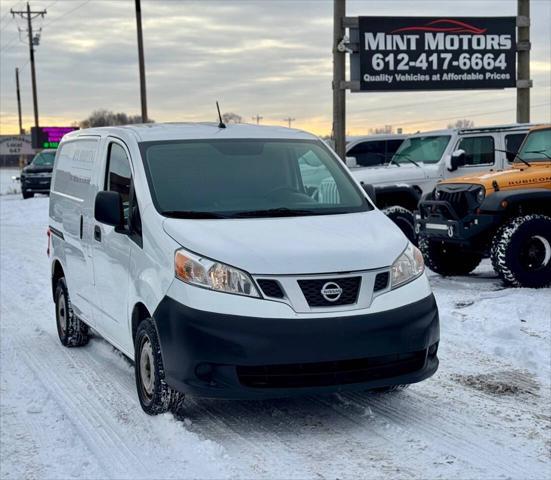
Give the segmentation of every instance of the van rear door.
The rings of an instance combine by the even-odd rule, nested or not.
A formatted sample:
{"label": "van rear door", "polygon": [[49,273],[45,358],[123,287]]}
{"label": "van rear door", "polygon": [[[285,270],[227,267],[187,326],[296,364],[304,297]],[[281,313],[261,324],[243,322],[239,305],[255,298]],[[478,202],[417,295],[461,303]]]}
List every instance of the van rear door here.
{"label": "van rear door", "polygon": [[97,152],[100,141],[100,137],[88,136],[62,143],[57,154],[52,182],[50,205],[50,221],[52,226],[62,233],[63,239],[56,253],[62,263],[73,308],[77,316],[90,326],[94,326],[95,322],[93,311],[95,301],[93,283],[94,279],[91,246],[90,227],[93,216],[93,207],[96,191],[91,180],[98,160]]}

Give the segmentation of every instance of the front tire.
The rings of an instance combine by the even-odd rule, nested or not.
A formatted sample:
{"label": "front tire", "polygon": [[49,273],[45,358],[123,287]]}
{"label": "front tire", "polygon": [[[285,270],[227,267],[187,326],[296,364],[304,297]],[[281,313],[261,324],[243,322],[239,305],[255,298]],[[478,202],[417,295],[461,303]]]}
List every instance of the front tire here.
{"label": "front tire", "polygon": [[139,323],[135,339],[135,374],[138,397],[142,408],[148,415],[155,415],[164,413],[168,411],[175,411],[179,409],[184,399],[184,395],[170,387],[166,384],[163,364],[158,336],[152,319],[148,318]]}
{"label": "front tire", "polygon": [[89,327],[74,314],[71,303],[66,283],[65,278],[60,278],[57,284],[55,297],[56,313],[56,320],[58,335],[62,344],[67,347],[78,347],[86,345],[89,341]]}
{"label": "front tire", "polygon": [[396,224],[405,235],[413,244],[417,245],[417,237],[415,231],[415,217],[411,211],[401,206],[393,206],[383,209],[382,212],[388,217]]}
{"label": "front tire", "polygon": [[539,214],[532,214],[513,218],[499,229],[493,239],[491,250],[491,258],[494,269],[505,283],[516,287],[541,288],[551,285],[551,217]]}
{"label": "front tire", "polygon": [[482,259],[482,255],[462,249],[456,245],[440,241],[434,241],[422,236],[419,241],[419,249],[421,250],[427,266],[433,271],[444,276],[456,276],[467,275],[473,271],[480,263]]}
{"label": "front tire", "polygon": [[32,198],[34,197],[34,193],[29,192],[25,190],[22,190],[22,195],[23,199],[27,199]]}

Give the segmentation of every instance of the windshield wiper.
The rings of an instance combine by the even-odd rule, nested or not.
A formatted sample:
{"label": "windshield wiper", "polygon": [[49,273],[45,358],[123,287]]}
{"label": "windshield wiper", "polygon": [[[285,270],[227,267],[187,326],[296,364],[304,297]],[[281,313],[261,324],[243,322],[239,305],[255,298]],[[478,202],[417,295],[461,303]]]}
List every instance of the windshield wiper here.
{"label": "windshield wiper", "polygon": [[265,217],[284,217],[299,216],[314,215],[318,215],[323,214],[312,210],[292,209],[284,207],[277,208],[257,210],[239,212],[232,215],[233,218]]}
{"label": "windshield wiper", "polygon": [[[522,158],[518,155],[518,152],[516,153],[506,150],[498,149],[493,149],[496,151],[502,152],[510,155],[514,155],[512,162],[517,158],[529,167],[531,167],[531,164],[527,161]],[[528,153],[533,153],[531,152],[525,152]]]}
{"label": "windshield wiper", "polygon": [[551,156],[545,152],[547,151],[545,150],[536,150],[532,151],[527,151],[523,153],[526,153],[539,154],[543,155],[549,159],[551,159]]}
{"label": "windshield wiper", "polygon": [[400,166],[399,163],[395,162],[394,161],[394,157],[402,157],[406,159],[409,162],[413,164],[417,167],[421,168],[419,164],[417,162],[410,158],[408,154],[400,153],[395,153],[391,160],[391,163],[395,163],[396,165]]}
{"label": "windshield wiper", "polygon": [[172,211],[163,211],[160,213],[164,216],[172,218],[191,219],[216,219],[229,218],[229,216],[221,214],[215,212],[201,211],[186,211],[174,210]]}

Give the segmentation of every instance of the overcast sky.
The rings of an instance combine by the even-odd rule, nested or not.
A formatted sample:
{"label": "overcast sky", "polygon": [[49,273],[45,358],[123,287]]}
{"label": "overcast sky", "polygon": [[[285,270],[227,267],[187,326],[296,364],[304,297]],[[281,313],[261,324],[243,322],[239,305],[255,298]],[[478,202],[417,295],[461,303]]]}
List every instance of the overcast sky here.
{"label": "overcast sky", "polygon": [[[330,134],[332,95],[331,90],[332,0],[219,0],[142,0],[149,115],[157,121],[215,120],[215,100],[219,100],[223,110],[237,113],[250,122],[255,114],[263,115],[262,123],[284,125],[283,117],[295,117],[294,126],[322,134]],[[47,18],[34,24],[43,28],[36,55],[40,118],[42,125],[63,125],[82,120],[92,111],[101,108],[138,115],[140,111],[134,0],[43,0],[30,2],[33,10],[48,8]],[[516,89],[489,91],[370,93],[347,93],[348,122],[347,131],[352,134],[366,134],[370,128],[389,124],[409,132],[443,127],[457,119],[470,118],[478,125],[514,122]],[[8,9],[23,9],[24,1],[0,0],[0,115],[0,129],[3,134],[17,132],[17,109],[15,91],[14,68],[20,66],[24,127],[29,128],[33,121],[28,45],[18,37],[17,26],[24,27],[23,21],[12,19]],[[348,0],[347,15],[424,15],[469,16],[516,15],[516,0]],[[551,0],[532,0],[532,33],[531,76],[534,81],[531,97],[533,121],[551,122]]]}

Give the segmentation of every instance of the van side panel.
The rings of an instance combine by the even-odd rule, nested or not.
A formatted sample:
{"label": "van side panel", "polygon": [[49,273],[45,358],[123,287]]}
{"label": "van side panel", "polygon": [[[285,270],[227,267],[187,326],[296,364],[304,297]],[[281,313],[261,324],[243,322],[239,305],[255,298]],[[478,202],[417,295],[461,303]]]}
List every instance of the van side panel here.
{"label": "van side panel", "polygon": [[99,137],[87,137],[62,143],[56,157],[50,199],[50,226],[62,233],[64,237],[53,243],[53,253],[62,263],[74,311],[80,317],[88,324],[93,325],[93,275],[91,258],[89,233],[93,219],[93,203],[96,195],[91,180],[96,166]]}

